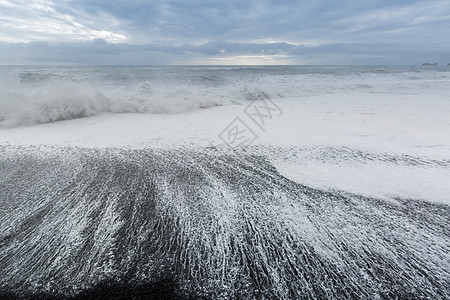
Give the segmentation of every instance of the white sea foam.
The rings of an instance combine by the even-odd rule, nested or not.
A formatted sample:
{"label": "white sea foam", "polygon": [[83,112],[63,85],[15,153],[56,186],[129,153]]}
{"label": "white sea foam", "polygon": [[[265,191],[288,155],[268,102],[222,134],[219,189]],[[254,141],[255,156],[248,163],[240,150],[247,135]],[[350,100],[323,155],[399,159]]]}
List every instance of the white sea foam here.
{"label": "white sea foam", "polygon": [[403,72],[372,71],[356,72],[344,69],[339,72],[332,68],[316,71],[312,70],[276,68],[250,68],[238,69],[220,68],[216,69],[180,68],[155,69],[149,68],[36,68],[0,68],[0,127],[11,127],[51,122],[86,117],[106,112],[115,113],[175,113],[232,104],[240,104],[255,100],[274,99],[291,99],[295,101],[305,97],[333,94],[345,94],[349,96],[356,93],[401,94],[414,95],[418,93],[432,95],[436,93],[448,92],[449,73],[432,71],[422,72],[407,70]]}
{"label": "white sea foam", "polygon": [[[164,270],[175,275],[183,289],[209,291],[218,297],[229,298],[240,288],[273,298],[299,298],[320,289],[324,298],[353,298],[338,291],[361,291],[364,297],[389,297],[396,293],[405,298],[414,298],[413,290],[425,298],[443,298],[448,275],[447,241],[450,165],[450,91],[448,71],[396,70],[392,67],[348,69],[256,68],[95,68],[0,68],[0,106],[1,126],[14,128],[0,128],[0,158],[4,176],[0,178],[4,214],[0,214],[2,254],[0,274],[4,286],[26,287],[33,291],[54,292],[63,289],[70,294],[114,276],[130,275],[149,282]],[[239,116],[258,136],[253,146],[229,149],[218,136]],[[244,111],[248,104],[261,104],[270,99],[282,110],[281,116],[267,120],[265,128],[259,128]],[[254,298],[240,293],[236,298]]]}
{"label": "white sea foam", "polygon": [[28,86],[19,84],[12,88],[0,91],[0,127],[12,127],[22,125],[30,125],[86,117],[105,112],[118,113],[175,113],[195,109],[221,105],[220,99],[201,94],[186,87],[179,87],[153,92],[150,82],[138,83],[134,89],[128,89],[121,87],[103,87],[97,88],[84,84],[58,80],[38,85]]}
{"label": "white sea foam", "polygon": [[444,166],[445,162],[431,161],[404,156],[363,152],[348,148],[282,149],[259,147],[221,152],[216,149],[95,149],[64,147],[20,147],[0,146],[0,196],[1,202],[0,231],[0,290],[27,291],[36,295],[47,293],[69,298],[102,282],[156,282],[160,292],[159,278],[168,276],[176,281],[180,294],[204,296],[209,299],[302,299],[335,299],[372,298],[377,295],[384,299],[397,294],[409,299],[423,298],[448,299],[449,266],[448,253],[449,207],[408,199],[386,201],[344,191],[310,187],[300,176],[298,185],[282,175],[265,159],[264,150],[271,156],[299,156],[299,161],[338,162],[348,164],[371,162],[411,166]]}
{"label": "white sea foam", "polygon": [[[273,164],[282,175],[298,183],[311,187],[333,191],[339,190],[379,199],[394,200],[398,198],[407,199],[417,199],[441,203],[450,204],[450,185],[448,181],[450,177],[450,160],[434,161],[428,158],[413,157],[405,155],[399,155],[391,153],[369,153],[346,148],[306,148],[304,149],[290,149],[289,151],[277,150],[273,156]],[[285,155],[279,155],[285,151]]]}
{"label": "white sea foam", "polygon": [[[4,72],[2,78],[9,83],[0,90],[1,126],[18,128],[0,128],[0,144],[41,145],[69,145],[85,147],[185,147],[190,145],[204,147],[211,144],[224,144],[218,137],[238,115],[257,135],[254,144],[282,147],[347,147],[375,153],[392,153],[448,161],[450,154],[450,88],[447,72],[415,72],[387,73],[383,71],[359,73],[301,73],[287,74],[281,69],[274,74],[273,70],[187,69],[144,70],[144,74],[136,74],[138,70],[106,69],[80,70],[57,69],[57,75],[51,75],[49,69],[45,72]],[[302,156],[302,160],[275,160],[274,164],[283,175],[300,183],[319,188],[339,189],[370,196],[391,199],[396,197],[420,199],[448,203],[448,169],[437,166],[401,166],[384,162],[356,162],[352,159],[337,161],[322,161]],[[269,99],[274,102],[284,111],[281,117],[269,121],[263,131],[243,112],[248,103]],[[41,126],[22,126],[75,118],[67,123],[55,122]],[[218,105],[222,107],[199,110]]]}

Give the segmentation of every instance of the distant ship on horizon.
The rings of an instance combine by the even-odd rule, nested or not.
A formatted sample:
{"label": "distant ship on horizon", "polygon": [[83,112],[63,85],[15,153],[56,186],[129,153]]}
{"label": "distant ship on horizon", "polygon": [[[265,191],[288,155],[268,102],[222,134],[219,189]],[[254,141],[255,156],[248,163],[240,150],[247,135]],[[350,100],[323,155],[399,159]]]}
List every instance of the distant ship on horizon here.
{"label": "distant ship on horizon", "polygon": [[426,66],[435,66],[438,64],[436,63],[424,63],[421,65]]}

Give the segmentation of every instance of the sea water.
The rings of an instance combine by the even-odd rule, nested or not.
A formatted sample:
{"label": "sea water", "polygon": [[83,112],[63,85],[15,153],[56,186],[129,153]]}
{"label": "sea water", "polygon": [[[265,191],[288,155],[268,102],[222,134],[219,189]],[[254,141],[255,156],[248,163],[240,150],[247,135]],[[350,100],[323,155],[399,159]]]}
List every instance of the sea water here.
{"label": "sea water", "polygon": [[[111,113],[175,113],[220,105],[241,104],[246,101],[266,98],[295,100],[310,96],[337,94],[345,94],[349,97],[356,93],[407,94],[414,95],[418,93],[430,95],[448,93],[450,69],[446,66],[332,66],[227,67],[98,67],[0,67],[0,127],[30,125],[86,117],[106,112]],[[423,101],[434,101],[430,98]]]}
{"label": "sea water", "polygon": [[[444,299],[449,298],[450,158],[450,70],[445,66],[360,66],[184,67],[0,67],[0,297],[156,298],[261,299],[425,298]],[[245,130],[249,134],[242,139],[232,134]]]}

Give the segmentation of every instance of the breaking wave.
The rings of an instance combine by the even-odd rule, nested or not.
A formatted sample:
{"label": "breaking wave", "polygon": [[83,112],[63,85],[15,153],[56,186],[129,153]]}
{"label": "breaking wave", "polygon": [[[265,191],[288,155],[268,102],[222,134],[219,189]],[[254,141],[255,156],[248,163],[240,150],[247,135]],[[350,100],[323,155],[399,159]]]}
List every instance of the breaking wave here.
{"label": "breaking wave", "polygon": [[152,113],[156,114],[177,113],[198,109],[202,109],[225,105],[242,103],[246,101],[269,99],[269,94],[256,87],[237,87],[231,90],[213,89],[183,86],[161,86],[154,88],[150,82],[142,82],[131,88],[115,87],[97,89],[83,84],[60,80],[29,87],[21,86],[11,89],[0,91],[0,127],[12,127],[24,125],[31,125],[87,117],[103,113]]}
{"label": "breaking wave", "polygon": [[338,93],[348,95],[352,93],[403,93],[414,94],[415,92],[438,91],[447,87],[448,76],[447,72],[418,72],[405,69],[403,73],[389,71],[387,66],[383,71],[356,73],[350,68],[337,68],[340,72],[335,73],[334,68],[325,68],[318,72],[300,67],[282,68],[190,68],[176,67],[170,68],[106,67],[4,67],[0,69],[0,127],[11,127],[36,124],[87,117],[103,113],[178,113],[193,110],[233,104],[244,104],[250,101],[272,99],[298,99],[304,97]]}
{"label": "breaking wave", "polygon": [[181,89],[170,91],[162,95],[158,95],[152,92],[150,84],[146,82],[141,83],[133,90],[118,90],[111,92],[90,88],[84,85],[68,82],[58,81],[42,85],[0,92],[0,125],[4,127],[12,127],[22,125],[30,125],[86,117],[106,112],[117,113],[175,113],[200,108],[206,108],[222,104],[218,100],[196,95],[188,89]]}

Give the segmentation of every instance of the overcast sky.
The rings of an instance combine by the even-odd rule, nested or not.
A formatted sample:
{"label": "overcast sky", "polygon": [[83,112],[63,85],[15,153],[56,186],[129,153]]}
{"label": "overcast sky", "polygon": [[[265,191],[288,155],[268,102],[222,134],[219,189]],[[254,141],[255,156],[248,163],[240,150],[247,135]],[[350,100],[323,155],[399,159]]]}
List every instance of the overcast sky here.
{"label": "overcast sky", "polygon": [[209,1],[189,0],[155,1],[141,0],[0,0],[0,64],[420,64],[424,62],[450,63],[450,0],[365,0],[325,0],[305,1],[283,0],[270,1],[264,0],[251,1],[245,0]]}

